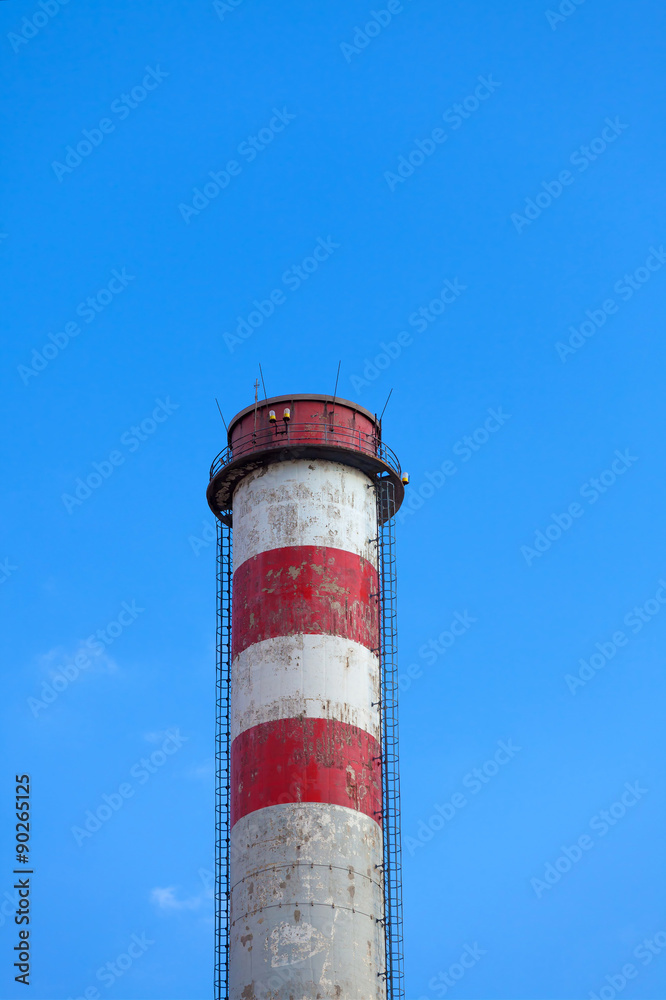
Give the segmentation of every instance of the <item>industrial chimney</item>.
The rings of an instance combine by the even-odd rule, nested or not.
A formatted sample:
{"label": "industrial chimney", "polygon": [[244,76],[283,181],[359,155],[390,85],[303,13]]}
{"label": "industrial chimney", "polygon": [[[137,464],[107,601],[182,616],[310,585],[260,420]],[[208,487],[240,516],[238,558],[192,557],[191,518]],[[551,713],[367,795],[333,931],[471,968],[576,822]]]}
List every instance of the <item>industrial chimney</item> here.
{"label": "industrial chimney", "polygon": [[404,997],[397,735],[394,518],[405,491],[398,461],[382,441],[380,420],[355,403],[322,395],[295,395],[256,401],[234,417],[228,428],[228,446],[212,463],[207,499],[218,520],[217,800],[216,807],[216,1000],[395,1000]]}

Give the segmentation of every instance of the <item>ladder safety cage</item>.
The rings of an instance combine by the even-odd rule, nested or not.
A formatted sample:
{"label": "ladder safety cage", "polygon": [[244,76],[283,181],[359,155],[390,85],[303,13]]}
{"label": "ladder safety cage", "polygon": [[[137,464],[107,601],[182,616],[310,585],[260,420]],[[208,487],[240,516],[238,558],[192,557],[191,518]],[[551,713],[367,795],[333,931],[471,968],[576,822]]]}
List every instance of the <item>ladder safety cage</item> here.
{"label": "ladder safety cage", "polygon": [[396,503],[394,483],[387,477],[377,477],[376,482],[378,537],[380,683],[382,789],[384,904],[385,908],[384,921],[386,945],[386,979],[387,1000],[405,1000],[404,977],[402,876],[399,758],[397,631],[397,590],[395,524]]}
{"label": "ladder safety cage", "polygon": [[230,698],[231,662],[232,529],[229,524],[217,520],[217,657],[216,680],[216,786],[215,819],[215,957],[214,994],[215,1000],[229,1000],[230,871]]}

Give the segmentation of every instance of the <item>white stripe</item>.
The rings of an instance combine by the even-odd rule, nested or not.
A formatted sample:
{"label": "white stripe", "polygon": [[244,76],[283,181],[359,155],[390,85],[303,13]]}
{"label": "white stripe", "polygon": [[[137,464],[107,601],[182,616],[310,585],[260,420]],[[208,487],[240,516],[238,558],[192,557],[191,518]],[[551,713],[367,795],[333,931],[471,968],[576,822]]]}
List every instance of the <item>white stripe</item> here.
{"label": "white stripe", "polygon": [[379,740],[380,734],[379,707],[379,663],[377,655],[359,643],[342,637],[326,635],[298,634],[271,638],[252,645],[238,654],[232,665],[231,739],[252,726],[284,718],[304,717],[336,720],[359,727]]}
{"label": "white stripe", "polygon": [[307,545],[335,547],[358,554],[377,566],[377,547],[372,540],[377,537],[375,495],[371,479],[359,470],[339,463],[321,460],[295,460],[272,463],[257,471],[249,474],[240,482],[233,496],[233,560],[234,570],[248,559],[263,551],[288,546]]}
{"label": "white stripe", "polygon": [[232,828],[230,845],[231,887],[251,873],[280,864],[290,865],[299,862],[347,867],[351,864],[355,871],[381,884],[380,872],[374,867],[382,861],[382,829],[377,822],[366,814],[345,806],[325,803],[292,802],[278,804],[251,812],[237,821]]}

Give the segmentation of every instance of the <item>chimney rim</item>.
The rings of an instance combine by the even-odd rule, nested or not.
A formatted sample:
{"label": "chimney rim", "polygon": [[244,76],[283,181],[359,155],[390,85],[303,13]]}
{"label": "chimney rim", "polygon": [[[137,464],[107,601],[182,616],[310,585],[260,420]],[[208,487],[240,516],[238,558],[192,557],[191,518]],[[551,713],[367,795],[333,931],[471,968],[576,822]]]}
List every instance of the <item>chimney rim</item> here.
{"label": "chimney rim", "polygon": [[[260,408],[269,407],[283,402],[304,401],[331,403],[339,404],[363,415],[367,418],[379,429],[380,423],[376,414],[357,403],[338,396],[312,393],[299,393],[274,396],[258,400],[256,406]],[[228,425],[228,439],[231,443],[231,434],[235,425],[246,415],[253,412],[256,404],[251,403],[233,416]]]}

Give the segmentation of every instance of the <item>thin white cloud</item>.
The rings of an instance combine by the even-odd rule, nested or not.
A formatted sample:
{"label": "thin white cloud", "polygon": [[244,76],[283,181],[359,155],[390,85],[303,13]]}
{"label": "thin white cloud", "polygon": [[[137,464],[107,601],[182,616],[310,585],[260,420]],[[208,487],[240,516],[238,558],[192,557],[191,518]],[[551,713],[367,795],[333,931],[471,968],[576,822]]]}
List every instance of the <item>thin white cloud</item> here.
{"label": "thin white cloud", "polygon": [[82,653],[86,659],[80,661],[79,673],[101,673],[112,674],[117,672],[118,666],[116,662],[106,651],[99,652],[86,646],[85,642],[81,642],[70,652],[63,647],[54,647],[43,654],[39,654],[35,657],[39,674],[43,677],[51,680],[70,665],[76,665],[76,657]]}
{"label": "thin white cloud", "polygon": [[166,739],[167,733],[166,729],[165,730],[157,731],[146,732],[143,736],[144,740],[150,743],[158,743],[162,742]]}
{"label": "thin white cloud", "polygon": [[195,910],[199,908],[207,897],[207,893],[202,893],[196,896],[180,899],[177,898],[177,892],[176,887],[172,886],[166,887],[157,887],[151,890],[150,899],[160,910],[168,912],[187,910]]}
{"label": "thin white cloud", "polygon": [[[143,739],[147,742],[154,744],[160,744],[169,738],[173,737],[174,733],[179,734],[180,730],[180,726],[173,725],[165,729],[145,732],[143,735]],[[184,739],[189,739],[189,737],[185,737]]]}

